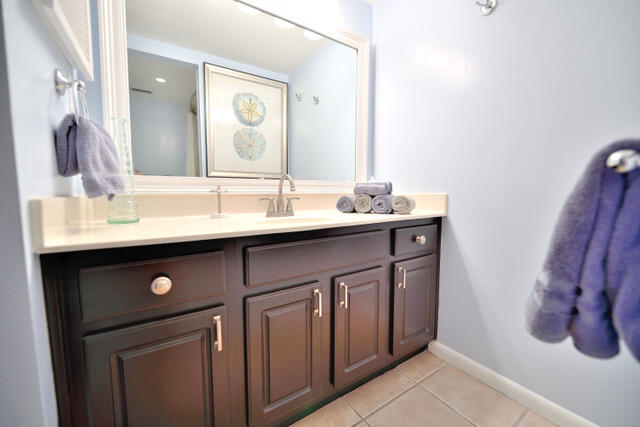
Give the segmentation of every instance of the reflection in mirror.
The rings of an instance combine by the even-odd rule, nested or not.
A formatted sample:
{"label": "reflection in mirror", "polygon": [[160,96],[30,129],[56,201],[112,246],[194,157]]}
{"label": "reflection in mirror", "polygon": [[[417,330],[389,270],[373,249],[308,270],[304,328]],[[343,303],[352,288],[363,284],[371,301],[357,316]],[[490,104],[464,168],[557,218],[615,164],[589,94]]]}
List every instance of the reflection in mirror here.
{"label": "reflection in mirror", "polygon": [[199,176],[199,151],[197,81],[197,66],[129,49],[128,59],[130,94],[130,110],[132,143],[132,154],[135,174],[173,176]]}
{"label": "reflection in mirror", "polygon": [[[183,176],[271,177],[287,172],[297,179],[337,181],[353,181],[355,177],[357,50],[232,0],[126,0],[132,147],[135,171],[140,174]],[[211,70],[225,71],[235,78],[215,78]]]}

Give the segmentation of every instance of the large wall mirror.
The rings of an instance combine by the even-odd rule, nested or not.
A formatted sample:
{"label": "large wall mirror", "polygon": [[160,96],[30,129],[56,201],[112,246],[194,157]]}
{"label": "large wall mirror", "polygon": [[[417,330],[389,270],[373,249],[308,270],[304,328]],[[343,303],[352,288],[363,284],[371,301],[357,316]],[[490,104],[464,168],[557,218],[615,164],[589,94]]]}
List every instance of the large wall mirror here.
{"label": "large wall mirror", "polygon": [[368,64],[368,41],[362,37],[337,30],[317,29],[307,21],[302,23],[266,1],[203,0],[100,0],[100,40],[104,118],[116,116],[129,118],[131,151],[137,187],[174,189],[210,187],[222,179],[227,186],[257,187],[288,172],[295,180],[308,181],[307,188],[337,188],[366,177]]}

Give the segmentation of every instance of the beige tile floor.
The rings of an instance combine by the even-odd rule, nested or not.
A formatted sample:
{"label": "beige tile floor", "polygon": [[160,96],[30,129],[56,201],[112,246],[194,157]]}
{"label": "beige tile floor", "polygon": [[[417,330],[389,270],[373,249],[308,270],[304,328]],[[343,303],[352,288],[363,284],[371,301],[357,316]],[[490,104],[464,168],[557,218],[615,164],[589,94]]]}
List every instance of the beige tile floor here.
{"label": "beige tile floor", "polygon": [[465,373],[447,364],[430,353],[425,351],[346,395],[328,404],[295,424],[296,427],[348,427],[352,426],[363,427],[445,426],[510,427],[544,427],[555,426],[551,422]]}

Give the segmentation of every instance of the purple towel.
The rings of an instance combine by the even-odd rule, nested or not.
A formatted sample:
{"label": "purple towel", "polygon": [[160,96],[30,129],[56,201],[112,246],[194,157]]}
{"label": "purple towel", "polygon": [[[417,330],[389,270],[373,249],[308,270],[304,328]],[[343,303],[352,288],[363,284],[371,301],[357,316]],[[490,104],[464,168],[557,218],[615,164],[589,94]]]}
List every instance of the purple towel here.
{"label": "purple towel", "polygon": [[594,228],[584,260],[579,287],[576,290],[576,314],[572,318],[569,331],[574,343],[575,347],[583,353],[593,357],[602,358],[612,357],[619,352],[618,335],[613,325],[611,317],[611,304],[605,293],[606,273],[605,269],[607,253],[612,237],[615,222],[622,202],[625,189],[624,176],[608,168],[602,172],[601,188],[599,191],[601,196],[595,220]]}
{"label": "purple towel", "polygon": [[93,198],[104,195],[110,200],[118,193],[124,192],[124,184],[120,171],[118,155],[114,144],[108,132],[100,125],[87,118],[80,116],[77,124],[74,114],[69,114],[64,117],[57,130],[55,137],[55,144],[58,170],[61,175],[66,177],[81,173],[83,186],[88,197]]}
{"label": "purple towel", "polygon": [[378,214],[389,214],[393,212],[392,205],[392,201],[393,195],[377,195],[372,200],[372,209],[373,213]]}
{"label": "purple towel", "polygon": [[356,183],[354,190],[354,194],[367,194],[371,196],[382,195],[388,195],[392,193],[392,182],[378,182],[380,183],[372,182],[368,182],[366,183]]}
{"label": "purple towel", "polygon": [[355,196],[341,196],[338,200],[336,206],[337,210],[344,213],[350,213],[355,212],[355,206],[354,204],[355,200]]}
{"label": "purple towel", "polygon": [[527,302],[526,313],[526,326],[531,334],[542,341],[558,342],[571,335],[577,348],[586,354],[596,357],[611,357],[618,352],[617,335],[611,323],[611,305],[608,298],[604,298],[607,250],[612,239],[613,228],[625,189],[625,176],[607,168],[605,164],[607,158],[612,152],[627,148],[640,151],[640,141],[622,141],[613,144],[598,152],[592,159],[564,206],[555,228],[543,269]]}
{"label": "purple towel", "polygon": [[618,332],[636,359],[640,361],[640,170],[636,170],[625,176],[627,188],[624,199],[615,226],[607,260],[607,282],[606,293],[613,306],[613,321]]}

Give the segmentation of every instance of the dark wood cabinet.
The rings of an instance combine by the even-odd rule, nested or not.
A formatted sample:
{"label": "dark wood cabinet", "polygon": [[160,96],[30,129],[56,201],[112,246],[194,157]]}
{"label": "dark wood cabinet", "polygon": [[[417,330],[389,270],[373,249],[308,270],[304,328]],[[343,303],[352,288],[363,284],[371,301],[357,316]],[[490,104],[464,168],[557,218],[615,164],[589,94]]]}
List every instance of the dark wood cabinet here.
{"label": "dark wood cabinet", "polygon": [[214,240],[43,255],[41,256],[60,426],[274,426],[289,423],[336,395],[341,394],[402,361],[434,338],[436,330],[438,251],[440,243],[440,219],[409,220],[380,224]]}
{"label": "dark wood cabinet", "polygon": [[385,341],[388,300],[388,289],[386,275],[386,269],[380,266],[375,268],[335,278],[334,283],[334,334],[333,374],[335,387],[339,387],[358,379],[380,366],[384,361],[386,339]]}
{"label": "dark wood cabinet", "polygon": [[321,395],[323,387],[322,374],[322,335],[324,310],[322,289],[319,282],[312,283],[285,290],[248,298],[246,304],[247,362],[249,425],[260,425],[291,415]]}
{"label": "dark wood cabinet", "polygon": [[226,311],[224,306],[170,319],[88,336],[82,340],[85,358],[88,402],[90,425],[97,426],[224,426],[229,425],[229,379],[227,353],[225,343]]}
{"label": "dark wood cabinet", "polygon": [[394,264],[395,277],[394,294],[393,349],[393,355],[397,356],[416,349],[424,345],[434,338],[435,331],[436,307],[437,261],[437,256],[434,254],[412,259]]}

